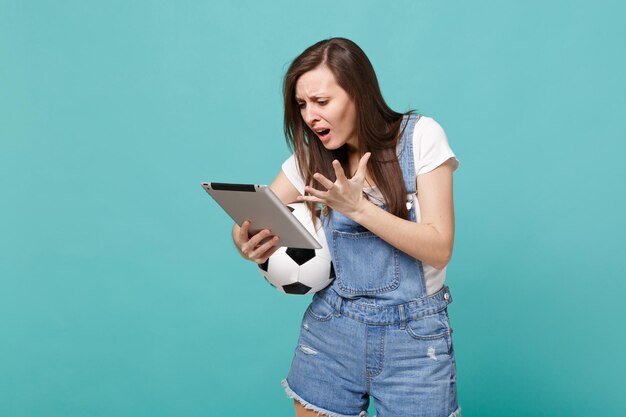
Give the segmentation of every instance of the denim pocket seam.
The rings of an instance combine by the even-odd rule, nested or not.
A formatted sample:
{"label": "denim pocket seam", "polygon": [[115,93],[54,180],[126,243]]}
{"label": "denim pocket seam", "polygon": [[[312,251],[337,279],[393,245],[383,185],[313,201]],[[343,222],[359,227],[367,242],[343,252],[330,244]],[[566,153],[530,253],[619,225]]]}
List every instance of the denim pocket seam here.
{"label": "denim pocket seam", "polygon": [[355,240],[368,239],[374,238],[382,241],[378,236],[371,232],[363,232],[353,233],[334,230],[332,231],[333,247],[333,255],[335,267],[337,286],[343,291],[355,295],[375,295],[392,291],[397,289],[400,284],[400,255],[398,249],[391,246],[393,257],[393,271],[391,280],[384,286],[372,289],[360,288],[352,288],[345,284],[343,277],[343,261],[341,261],[338,251],[338,247],[337,242],[339,238]]}
{"label": "denim pocket seam", "polygon": [[[451,328],[449,325],[445,325],[446,329],[445,331],[434,335],[419,335],[407,324],[405,330],[413,339],[420,340],[437,340],[451,336]],[[420,318],[419,320],[427,319],[427,318],[439,315],[439,313],[434,314],[426,316]],[[449,342],[447,342],[449,349]]]}
{"label": "denim pocket seam", "polygon": [[[306,312],[308,316],[317,321],[323,322],[331,320],[334,314],[334,308],[333,310],[331,306],[331,311],[325,316],[321,316],[314,313],[312,309],[312,304],[307,308]],[[321,301],[325,303],[327,302],[323,301]]]}

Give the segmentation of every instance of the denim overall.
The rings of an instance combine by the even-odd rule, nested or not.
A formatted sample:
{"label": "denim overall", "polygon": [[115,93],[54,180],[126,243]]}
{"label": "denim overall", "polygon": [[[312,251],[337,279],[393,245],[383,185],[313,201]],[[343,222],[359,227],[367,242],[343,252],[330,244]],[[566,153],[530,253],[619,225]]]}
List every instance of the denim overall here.
{"label": "denim overall", "polygon": [[[334,211],[328,216],[322,216],[322,222],[334,265],[336,278],[331,285],[333,290],[341,297],[353,300],[361,298],[362,302],[375,305],[396,305],[424,296],[426,292],[422,262],[400,251],[341,213]],[[407,193],[407,204],[410,204],[409,220],[416,222],[415,208],[413,206],[413,196],[416,191],[416,185],[412,138],[414,127],[420,116],[409,117],[408,123],[403,123],[404,131],[397,148],[397,154]]]}
{"label": "denim overall", "polygon": [[[390,245],[352,220],[335,210],[330,215],[321,217],[337,277],[330,286],[315,294],[303,318],[299,339],[288,377],[283,382],[287,394],[308,408],[332,417],[365,416],[370,397],[374,398],[378,417],[439,417],[460,416],[456,393],[456,371],[447,306],[453,300],[446,286],[434,294],[427,296],[422,263]],[[408,195],[410,221],[416,220],[412,197],[417,190],[413,153],[413,129],[420,115],[411,115],[404,118],[401,138],[397,147],[397,154]]]}

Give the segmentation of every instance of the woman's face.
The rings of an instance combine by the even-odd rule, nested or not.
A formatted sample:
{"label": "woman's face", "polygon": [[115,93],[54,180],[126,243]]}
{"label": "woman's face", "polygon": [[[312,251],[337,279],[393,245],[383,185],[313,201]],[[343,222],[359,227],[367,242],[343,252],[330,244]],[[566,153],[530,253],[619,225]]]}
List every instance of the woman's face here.
{"label": "woman's face", "polygon": [[333,74],[326,66],[322,65],[300,76],[296,83],[296,100],[300,108],[301,116],[310,129],[315,133],[326,149],[335,150],[346,144],[353,150],[358,149],[358,140],[356,136],[356,108],[353,100],[337,83]]}

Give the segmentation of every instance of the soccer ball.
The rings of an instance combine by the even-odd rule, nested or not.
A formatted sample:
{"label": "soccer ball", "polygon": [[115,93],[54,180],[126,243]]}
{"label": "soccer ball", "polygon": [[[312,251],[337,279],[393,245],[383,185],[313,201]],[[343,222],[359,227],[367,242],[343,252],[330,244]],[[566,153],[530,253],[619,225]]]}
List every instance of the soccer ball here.
{"label": "soccer ball", "polygon": [[305,227],[322,245],[322,249],[308,249],[281,247],[262,264],[258,265],[261,273],[270,284],[280,291],[289,294],[305,295],[317,292],[329,285],[335,277],[335,273],[330,254],[328,248],[324,231],[319,220],[313,225],[306,203],[294,203],[287,206],[295,216]]}

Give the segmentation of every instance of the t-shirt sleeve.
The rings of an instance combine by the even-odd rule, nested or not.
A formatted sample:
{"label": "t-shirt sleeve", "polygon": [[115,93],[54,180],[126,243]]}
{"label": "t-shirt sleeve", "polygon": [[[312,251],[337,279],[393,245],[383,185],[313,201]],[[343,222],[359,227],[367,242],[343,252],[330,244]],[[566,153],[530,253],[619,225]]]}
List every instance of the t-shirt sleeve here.
{"label": "t-shirt sleeve", "polygon": [[282,165],[282,170],[285,174],[288,179],[303,196],[304,193],[304,186],[305,188],[304,180],[298,170],[297,161],[293,153]]}
{"label": "t-shirt sleeve", "polygon": [[449,145],[446,133],[440,125],[433,119],[429,117],[422,117],[417,123],[414,130],[413,137],[414,158],[416,175],[424,174],[433,170],[452,157],[453,171],[458,168],[459,162]]}

